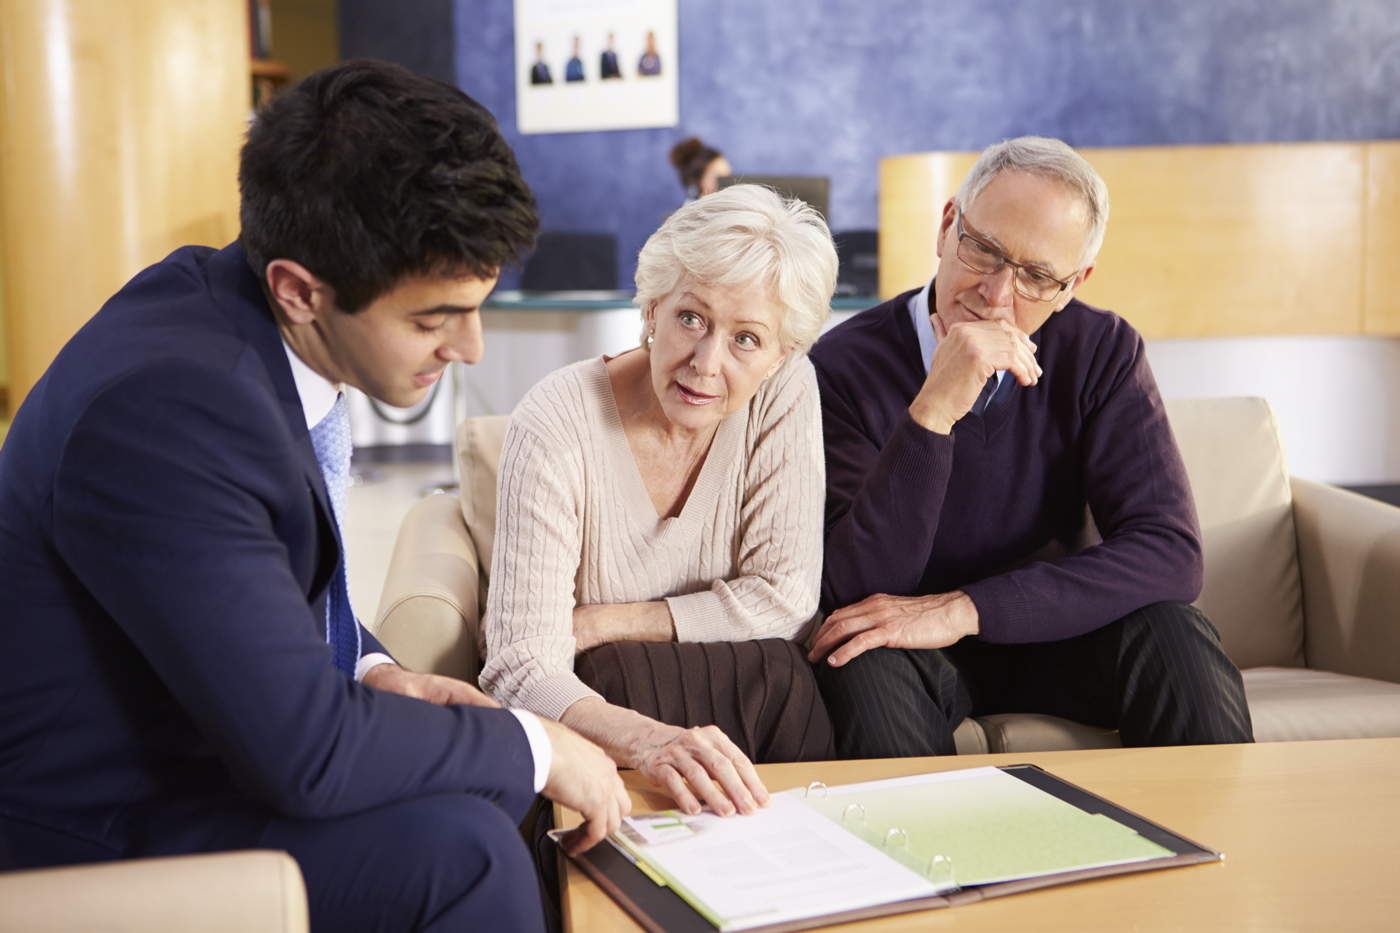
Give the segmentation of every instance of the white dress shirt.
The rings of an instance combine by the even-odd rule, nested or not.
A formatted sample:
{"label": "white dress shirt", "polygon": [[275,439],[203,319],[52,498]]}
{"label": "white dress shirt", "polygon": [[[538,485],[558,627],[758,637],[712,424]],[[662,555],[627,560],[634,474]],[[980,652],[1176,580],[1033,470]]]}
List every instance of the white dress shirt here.
{"label": "white dress shirt", "polygon": [[[329,414],[341,391],[341,387],[331,382],[310,368],[283,339],[284,346],[309,430]],[[537,794],[546,783],[552,762],[552,748],[543,726],[533,713],[511,709],[511,713],[517,718],[525,732],[534,762],[534,790]],[[392,658],[382,652],[374,652],[358,658],[353,677],[359,683],[369,671],[380,664],[394,663]],[[343,530],[345,517],[339,515]]]}

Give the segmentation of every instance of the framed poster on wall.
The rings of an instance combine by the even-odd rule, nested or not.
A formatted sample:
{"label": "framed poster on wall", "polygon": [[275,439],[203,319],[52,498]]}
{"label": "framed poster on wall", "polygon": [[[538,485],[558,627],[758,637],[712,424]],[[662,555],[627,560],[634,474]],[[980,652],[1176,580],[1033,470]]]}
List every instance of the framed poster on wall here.
{"label": "framed poster on wall", "polygon": [[678,75],[677,0],[515,0],[515,73],[518,129],[525,134],[676,126],[678,119]]}

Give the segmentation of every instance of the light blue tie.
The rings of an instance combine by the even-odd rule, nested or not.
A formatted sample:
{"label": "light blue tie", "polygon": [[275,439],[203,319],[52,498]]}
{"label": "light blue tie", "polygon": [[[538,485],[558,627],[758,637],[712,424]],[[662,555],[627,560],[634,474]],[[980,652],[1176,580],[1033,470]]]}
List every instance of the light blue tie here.
{"label": "light blue tie", "polygon": [[361,649],[359,628],[349,599],[346,571],[343,516],[346,512],[346,492],[349,481],[352,448],[347,404],[343,393],[338,396],[330,412],[310,430],[310,434],[316,457],[322,472],[342,544],[334,575],[330,583],[327,601],[326,635],[336,666],[352,677]]}

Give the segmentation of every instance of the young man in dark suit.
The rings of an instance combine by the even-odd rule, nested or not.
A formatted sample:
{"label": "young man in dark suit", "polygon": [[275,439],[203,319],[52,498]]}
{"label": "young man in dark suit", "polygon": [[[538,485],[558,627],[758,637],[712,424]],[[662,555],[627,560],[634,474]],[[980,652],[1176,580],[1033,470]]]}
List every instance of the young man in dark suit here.
{"label": "young man in dark suit", "polygon": [[532,242],[537,226],[533,199],[489,113],[456,89],[380,62],[351,62],[319,72],[273,101],[252,123],[240,162],[242,235],[224,250],[186,246],[133,278],[64,348],[19,410],[0,456],[0,650],[9,671],[0,681],[0,867],[15,868],[244,848],[284,849],[299,861],[317,929],[461,929],[475,917],[502,929],[542,925],[536,878],[516,826],[537,791],[583,811],[589,823],[571,844],[584,849],[617,825],[628,804],[614,767],[599,749],[555,723],[500,708],[464,682],[400,669],[352,615],[346,592],[340,522],[349,448],[341,386],[349,384],[395,406],[415,403],[454,361],[476,362],[482,352],[479,309],[503,266]]}

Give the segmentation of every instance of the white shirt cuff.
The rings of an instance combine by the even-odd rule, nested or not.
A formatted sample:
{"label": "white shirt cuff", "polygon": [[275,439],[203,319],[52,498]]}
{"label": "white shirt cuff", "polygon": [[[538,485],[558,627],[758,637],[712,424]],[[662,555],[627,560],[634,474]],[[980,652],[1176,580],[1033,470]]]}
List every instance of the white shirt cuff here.
{"label": "white shirt cuff", "polygon": [[527,711],[515,709],[507,710],[517,718],[525,732],[534,763],[534,782],[533,789],[535,793],[540,793],[546,784],[552,763],[552,746],[542,724],[535,715]]}
{"label": "white shirt cuff", "polygon": [[358,683],[363,682],[364,677],[370,669],[384,663],[396,663],[385,653],[375,652],[363,656],[358,659],[354,672],[354,680]]}

